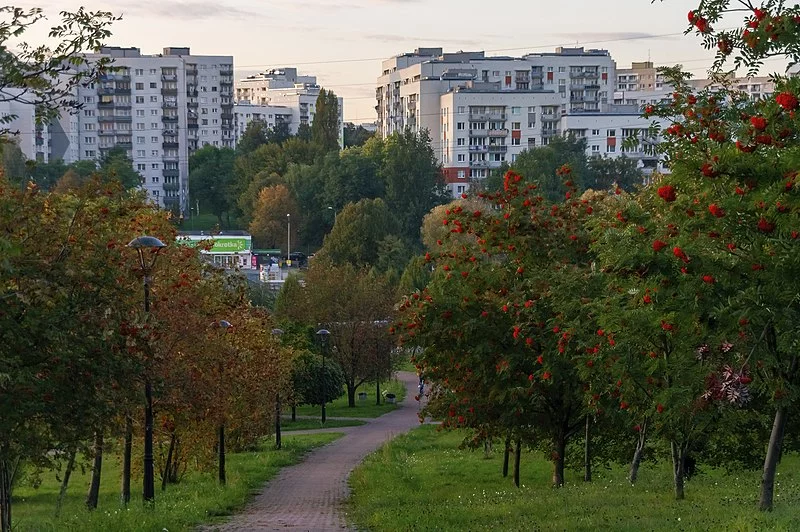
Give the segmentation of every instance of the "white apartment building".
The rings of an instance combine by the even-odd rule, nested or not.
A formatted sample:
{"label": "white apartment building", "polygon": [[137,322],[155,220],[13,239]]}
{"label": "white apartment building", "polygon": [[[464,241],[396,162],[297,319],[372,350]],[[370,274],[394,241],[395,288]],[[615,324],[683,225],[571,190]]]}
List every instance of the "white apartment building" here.
{"label": "white apartment building", "polygon": [[[288,125],[290,134],[296,134],[301,125],[312,125],[316,111],[316,102],[320,92],[320,87],[315,76],[299,76],[296,68],[282,68],[240,79],[236,84],[236,105],[249,106],[241,113],[237,112],[237,116],[242,116],[246,121],[237,123],[237,129],[246,127],[248,121],[246,115],[256,113],[254,106],[260,106],[264,109],[259,113],[267,116],[276,114],[269,109],[278,107],[291,112],[281,112],[281,121]],[[339,143],[342,147],[344,142],[343,123],[343,99],[338,97],[339,131]]]}
{"label": "white apartment building", "polygon": [[465,86],[468,82],[495,83],[500,91],[552,91],[560,97],[561,113],[599,111],[603,105],[608,103],[613,94],[615,75],[615,64],[608,51],[579,48],[558,48],[552,53],[536,53],[517,58],[504,56],[488,57],[482,52],[443,53],[441,48],[421,48],[412,53],[403,54],[384,61],[376,89],[378,129],[384,137],[408,127],[416,131],[428,129],[432,139],[440,138],[438,97],[456,87]]}
{"label": "white apartment building", "polygon": [[292,123],[293,113],[292,109],[282,106],[262,105],[247,103],[236,103],[234,106],[234,121],[235,125],[234,129],[235,141],[237,146],[249,123],[255,120],[259,120],[265,124],[267,128],[274,129],[277,125],[284,124],[288,126]]}
{"label": "white apartment building", "polygon": [[559,134],[562,99],[558,93],[550,91],[503,91],[494,83],[471,83],[465,86],[453,88],[440,97],[441,115],[441,134],[439,139],[432,139],[435,148],[439,146],[445,181],[453,196],[457,197],[468,190],[471,180],[486,178],[491,170],[499,167],[505,162],[513,163],[519,153],[528,148],[543,145],[554,135]]}
{"label": "white apartment building", "polygon": [[188,203],[188,160],[190,154],[205,145],[234,147],[233,84],[233,56],[192,56],[188,48],[166,48],[159,55],[142,55],[139,48],[104,47],[100,54],[88,56],[90,60],[105,56],[113,59],[114,70],[102,76],[98,82],[76,88],[76,98],[84,107],[77,113],[63,116],[49,125],[50,159],[61,158],[67,163],[86,159],[99,160],[108,149],[119,147],[126,150],[135,168],[143,177],[143,187],[153,201],[164,207],[184,212]]}
{"label": "white apartment building", "polygon": [[15,142],[25,156],[29,159],[47,162],[46,148],[49,143],[46,132],[37,126],[36,121],[35,107],[25,102],[23,89],[4,88],[2,97],[4,101],[0,101],[0,116],[9,120],[7,123],[3,123],[0,128],[9,132],[9,140]]}

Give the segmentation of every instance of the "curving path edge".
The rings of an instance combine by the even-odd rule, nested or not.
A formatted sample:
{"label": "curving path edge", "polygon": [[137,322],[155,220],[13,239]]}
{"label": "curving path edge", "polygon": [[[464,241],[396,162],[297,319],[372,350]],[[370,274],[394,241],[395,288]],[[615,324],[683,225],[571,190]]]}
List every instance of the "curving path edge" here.
{"label": "curving path edge", "polygon": [[[261,530],[266,531],[293,530],[316,531],[344,530],[347,526],[341,511],[342,504],[350,494],[347,480],[351,472],[369,454],[377,449],[385,442],[419,425],[418,413],[419,404],[414,398],[417,393],[418,377],[413,372],[397,372],[397,378],[406,385],[406,397],[395,410],[377,418],[362,426],[322,429],[327,432],[344,432],[346,436],[313,451],[300,463],[282,469],[241,513],[235,515],[226,523],[205,529],[228,531],[246,531]],[[289,431],[286,435],[306,432],[320,432],[320,430]]]}

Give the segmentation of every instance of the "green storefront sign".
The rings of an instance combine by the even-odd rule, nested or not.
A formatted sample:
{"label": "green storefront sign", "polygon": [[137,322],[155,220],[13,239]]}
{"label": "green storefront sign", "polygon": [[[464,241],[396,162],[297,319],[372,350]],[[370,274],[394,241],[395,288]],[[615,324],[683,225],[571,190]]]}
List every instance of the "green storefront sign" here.
{"label": "green storefront sign", "polygon": [[212,253],[234,253],[248,251],[250,248],[250,240],[240,237],[210,236],[202,240],[194,239],[179,238],[178,242],[189,247],[196,247],[200,241],[204,241],[213,240],[213,245],[209,252]]}

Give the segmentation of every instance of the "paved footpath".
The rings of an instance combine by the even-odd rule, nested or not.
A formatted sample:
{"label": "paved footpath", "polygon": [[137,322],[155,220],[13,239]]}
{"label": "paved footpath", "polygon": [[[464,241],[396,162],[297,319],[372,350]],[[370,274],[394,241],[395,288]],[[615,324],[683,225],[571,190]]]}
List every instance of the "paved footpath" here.
{"label": "paved footpath", "polygon": [[[321,430],[328,432],[342,432],[346,435],[332,443],[313,451],[300,463],[283,469],[245,509],[226,523],[211,529],[227,531],[281,531],[285,530],[326,531],[346,529],[346,524],[341,512],[341,506],[349,494],[347,479],[351,471],[369,454],[380,447],[383,443],[419,425],[417,414],[420,405],[414,398],[418,391],[418,377],[412,372],[398,372],[398,379],[405,383],[407,391],[405,400],[394,411],[377,418],[362,426]],[[285,435],[302,433],[320,431],[291,431]]]}

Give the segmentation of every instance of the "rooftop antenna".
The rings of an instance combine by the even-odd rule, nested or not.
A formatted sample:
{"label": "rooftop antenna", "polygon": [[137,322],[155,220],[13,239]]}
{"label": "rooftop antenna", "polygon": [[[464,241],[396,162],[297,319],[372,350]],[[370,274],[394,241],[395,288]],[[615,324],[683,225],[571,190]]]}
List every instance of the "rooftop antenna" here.
{"label": "rooftop antenna", "polygon": [[651,60],[651,51],[648,47],[648,62],[652,61]]}

